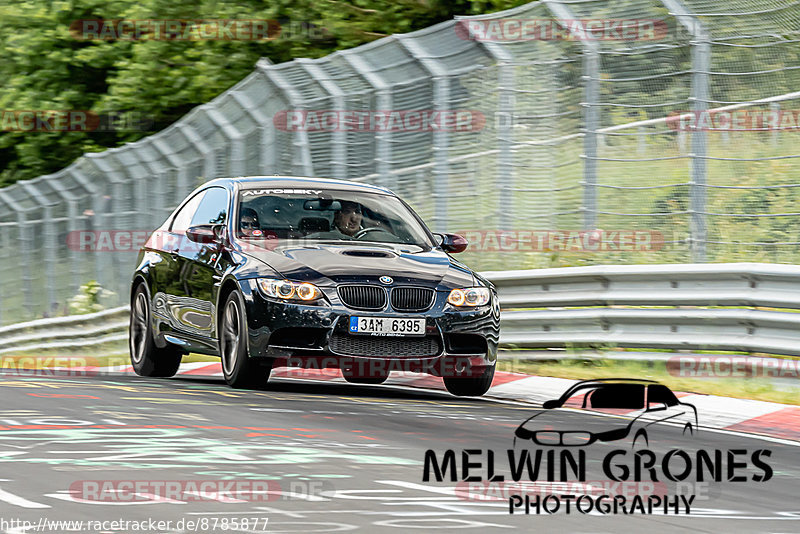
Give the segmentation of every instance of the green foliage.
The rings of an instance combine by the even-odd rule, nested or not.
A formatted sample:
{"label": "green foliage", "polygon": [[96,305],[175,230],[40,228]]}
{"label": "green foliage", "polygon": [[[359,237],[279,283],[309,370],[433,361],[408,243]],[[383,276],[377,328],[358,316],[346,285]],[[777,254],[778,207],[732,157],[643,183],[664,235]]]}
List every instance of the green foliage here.
{"label": "green foliage", "polygon": [[111,291],[102,288],[97,281],[91,280],[80,287],[79,293],[70,299],[68,303],[70,314],[76,315],[92,313],[102,311],[105,307],[102,301],[116,295]]}
{"label": "green foliage", "polygon": [[[387,35],[420,29],[460,14],[471,14],[494,11],[523,4],[526,0],[277,0],[267,3],[254,0],[79,0],[40,2],[33,0],[16,0],[0,5],[0,78],[5,83],[0,98],[0,110],[88,110],[97,113],[136,113],[152,123],[151,132],[0,132],[0,187],[61,169],[85,152],[99,151],[139,139],[170,125],[194,107],[207,102],[251,73],[258,58],[267,56],[274,64],[300,57],[319,58],[339,49],[353,47]],[[239,41],[92,41],[75,39],[70,33],[70,23],[84,19],[127,20],[158,19],[260,19],[280,21],[282,30],[279,37],[268,42]]]}

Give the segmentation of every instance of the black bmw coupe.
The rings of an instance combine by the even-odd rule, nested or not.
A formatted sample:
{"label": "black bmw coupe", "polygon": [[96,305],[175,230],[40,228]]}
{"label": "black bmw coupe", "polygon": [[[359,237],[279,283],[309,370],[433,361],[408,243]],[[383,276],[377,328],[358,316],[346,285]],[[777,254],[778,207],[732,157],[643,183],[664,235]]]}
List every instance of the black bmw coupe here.
{"label": "black bmw coupe", "polygon": [[467,248],[466,240],[453,234],[433,234],[405,202],[385,188],[347,181],[288,177],[249,177],[213,180],[194,191],[151,236],[139,255],[131,286],[130,353],[134,370],[141,376],[173,376],[177,371],[183,355],[192,352],[221,356],[224,379],[233,387],[264,387],[272,369],[279,366],[338,368],[350,383],[380,384],[394,371],[441,375],[448,392],[463,396],[482,395],[489,389],[494,373],[499,332],[499,304],[493,285],[450,256]]}

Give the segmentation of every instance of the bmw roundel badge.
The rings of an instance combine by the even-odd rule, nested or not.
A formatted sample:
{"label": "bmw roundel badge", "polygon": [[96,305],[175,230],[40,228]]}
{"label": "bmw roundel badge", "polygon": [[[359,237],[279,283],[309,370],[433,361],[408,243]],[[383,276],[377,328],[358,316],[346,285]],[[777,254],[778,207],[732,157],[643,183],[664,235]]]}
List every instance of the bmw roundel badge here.
{"label": "bmw roundel badge", "polygon": [[393,279],[391,277],[387,276],[381,276],[379,279],[381,283],[389,285],[387,284],[389,284],[393,283]]}

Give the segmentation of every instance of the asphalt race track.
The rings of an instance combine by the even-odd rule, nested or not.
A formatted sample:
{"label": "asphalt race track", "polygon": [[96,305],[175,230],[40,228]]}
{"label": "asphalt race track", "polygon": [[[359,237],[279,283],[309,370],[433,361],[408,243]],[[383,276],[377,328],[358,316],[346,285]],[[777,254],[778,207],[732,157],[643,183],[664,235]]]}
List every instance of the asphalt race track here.
{"label": "asphalt race track", "polygon": [[[625,513],[565,513],[563,504],[556,513],[509,513],[509,495],[495,492],[493,498],[470,498],[462,481],[423,482],[424,451],[432,449],[441,463],[447,449],[455,450],[458,479],[462,479],[462,450],[477,450],[472,459],[485,464],[469,473],[487,479],[486,451],[494,451],[496,472],[508,474],[507,449],[514,449],[513,430],[534,412],[535,406],[453,397],[444,393],[380,386],[361,386],[287,379],[272,380],[266,391],[232,390],[220,380],[187,376],[170,379],[148,379],[130,376],[49,377],[1,375],[0,380],[0,462],[0,512],[2,532],[65,532],[51,521],[172,521],[154,529],[115,528],[110,522],[101,529],[82,527],[84,532],[421,532],[438,531],[509,532],[514,528],[547,532],[800,532],[800,443],[702,430],[693,439],[676,434],[674,442],[651,443],[649,449],[661,456],[668,448],[688,450],[742,450],[744,482],[705,483],[692,504],[690,515]],[[142,490],[134,496],[123,481],[147,483],[153,488],[171,481],[192,489],[190,482],[223,481],[258,490],[232,499],[223,485],[220,493],[185,492],[180,499]],[[600,480],[600,458],[614,449],[624,449],[628,465],[633,465],[630,444],[592,444],[586,480]],[[773,472],[770,481],[756,482],[751,476],[761,473],[750,461],[752,451],[769,449],[768,463]],[[35,526],[25,526],[12,520],[29,521]],[[563,488],[549,493],[571,493]]]}

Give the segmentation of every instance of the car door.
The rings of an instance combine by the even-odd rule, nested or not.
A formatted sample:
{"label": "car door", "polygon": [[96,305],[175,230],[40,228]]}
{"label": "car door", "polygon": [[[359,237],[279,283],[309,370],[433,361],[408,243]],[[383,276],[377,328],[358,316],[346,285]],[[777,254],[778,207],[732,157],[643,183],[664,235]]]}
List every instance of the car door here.
{"label": "car door", "polygon": [[[212,243],[206,244],[194,242],[184,237],[178,257],[180,278],[183,298],[179,301],[180,305],[179,314],[181,326],[189,332],[205,339],[212,339],[216,337],[214,320],[215,314],[215,300],[222,273],[228,263],[219,244]],[[188,227],[223,225],[227,223],[229,210],[229,195],[225,188],[213,187],[206,190],[191,219]]]}
{"label": "car door", "polygon": [[152,269],[153,277],[152,284],[153,312],[159,321],[159,331],[164,332],[182,331],[178,317],[179,300],[185,297],[185,290],[181,282],[179,252],[185,238],[185,231],[189,226],[196,210],[206,191],[202,191],[189,198],[175,214],[168,225],[156,232],[153,237],[153,241],[158,244],[158,248],[153,251],[159,256],[158,261],[152,262]]}

